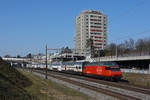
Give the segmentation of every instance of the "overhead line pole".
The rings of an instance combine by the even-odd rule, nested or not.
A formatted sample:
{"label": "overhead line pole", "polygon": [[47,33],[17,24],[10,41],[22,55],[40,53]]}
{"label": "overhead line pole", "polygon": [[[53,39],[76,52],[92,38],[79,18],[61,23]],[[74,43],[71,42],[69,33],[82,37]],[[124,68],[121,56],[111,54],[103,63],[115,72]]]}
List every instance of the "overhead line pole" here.
{"label": "overhead line pole", "polygon": [[46,66],[46,70],[44,71],[46,71],[45,75],[45,79],[47,79],[47,71],[48,67],[47,60],[47,51],[48,49],[46,44],[46,62],[45,60]]}
{"label": "overhead line pole", "polygon": [[[47,45],[47,43],[45,47],[45,52],[46,56],[45,61],[46,66],[45,71],[45,79],[48,79],[47,75],[48,69],[48,59],[47,58],[48,50],[62,50],[60,49],[52,48],[48,48]],[[74,50],[76,49],[72,49],[70,50]]]}

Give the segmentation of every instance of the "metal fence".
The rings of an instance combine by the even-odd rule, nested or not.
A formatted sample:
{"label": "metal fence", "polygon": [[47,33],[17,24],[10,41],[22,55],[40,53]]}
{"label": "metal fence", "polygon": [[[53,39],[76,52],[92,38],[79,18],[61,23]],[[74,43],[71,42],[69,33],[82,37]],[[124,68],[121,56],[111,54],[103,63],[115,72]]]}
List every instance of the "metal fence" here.
{"label": "metal fence", "polygon": [[150,74],[150,70],[146,70],[142,69],[144,70],[131,69],[121,69],[122,72],[135,73],[148,74]]}

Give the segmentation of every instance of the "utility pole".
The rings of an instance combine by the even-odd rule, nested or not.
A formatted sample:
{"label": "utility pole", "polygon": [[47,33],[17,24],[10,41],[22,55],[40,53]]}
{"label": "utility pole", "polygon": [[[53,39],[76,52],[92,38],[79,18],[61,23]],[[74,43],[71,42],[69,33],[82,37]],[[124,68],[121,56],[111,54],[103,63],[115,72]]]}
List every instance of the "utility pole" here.
{"label": "utility pole", "polygon": [[45,64],[46,62],[46,68],[45,79],[47,79],[47,66],[48,68],[47,59],[47,51],[48,49],[46,44],[46,59]]}
{"label": "utility pole", "polygon": [[149,75],[150,73],[150,63],[149,65]]}

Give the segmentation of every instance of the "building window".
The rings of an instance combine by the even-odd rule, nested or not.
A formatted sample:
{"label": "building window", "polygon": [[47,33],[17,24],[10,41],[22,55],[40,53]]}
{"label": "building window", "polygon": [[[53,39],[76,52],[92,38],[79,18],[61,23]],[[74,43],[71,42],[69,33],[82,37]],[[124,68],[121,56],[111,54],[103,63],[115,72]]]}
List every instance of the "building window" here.
{"label": "building window", "polygon": [[93,15],[90,15],[90,17],[93,17]]}
{"label": "building window", "polygon": [[93,22],[90,23],[93,24]]}

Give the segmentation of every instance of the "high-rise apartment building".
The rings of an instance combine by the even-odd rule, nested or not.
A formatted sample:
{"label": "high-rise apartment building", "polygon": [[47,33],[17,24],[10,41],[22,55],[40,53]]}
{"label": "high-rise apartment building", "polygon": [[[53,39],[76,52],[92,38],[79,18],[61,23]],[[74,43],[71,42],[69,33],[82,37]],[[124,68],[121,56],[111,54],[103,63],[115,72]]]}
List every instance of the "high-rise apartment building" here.
{"label": "high-rise apartment building", "polygon": [[107,16],[103,14],[102,13],[101,11],[89,10],[85,10],[82,12],[77,16],[76,15],[75,26],[75,36],[74,38],[76,53],[86,54],[89,53],[88,50],[87,45],[87,41],[88,39],[92,39],[93,41],[93,45],[95,49],[102,50],[106,48],[107,44]]}

